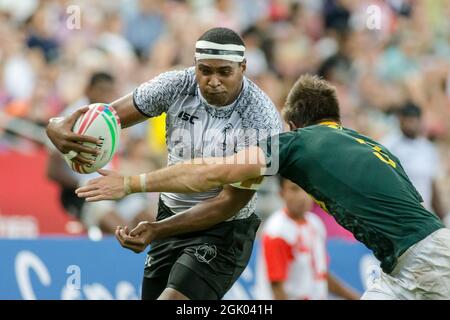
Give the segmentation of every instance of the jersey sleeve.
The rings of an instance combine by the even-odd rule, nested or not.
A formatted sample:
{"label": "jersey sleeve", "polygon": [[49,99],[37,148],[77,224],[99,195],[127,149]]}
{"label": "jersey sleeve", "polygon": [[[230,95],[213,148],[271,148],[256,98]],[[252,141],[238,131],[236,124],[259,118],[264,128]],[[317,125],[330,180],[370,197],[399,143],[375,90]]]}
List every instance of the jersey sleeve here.
{"label": "jersey sleeve", "polygon": [[263,235],[263,243],[264,261],[265,261],[268,279],[272,282],[283,281],[287,279],[289,266],[293,258],[292,250],[290,244],[285,241],[284,239],[276,237],[271,237],[267,235]]}
{"label": "jersey sleeve", "polygon": [[280,170],[280,168],[284,168],[287,167],[293,157],[292,156],[293,152],[299,152],[299,150],[293,150],[292,145],[296,137],[297,133],[293,131],[281,133],[268,138],[262,141],[259,146],[264,152],[267,170],[265,176],[273,175],[277,174]]}
{"label": "jersey sleeve", "polygon": [[153,117],[158,116],[167,111],[170,106],[180,95],[189,84],[191,77],[189,69],[178,71],[170,71],[161,74],[149,81],[142,84],[135,89],[133,93],[133,99],[136,109],[148,117]]}

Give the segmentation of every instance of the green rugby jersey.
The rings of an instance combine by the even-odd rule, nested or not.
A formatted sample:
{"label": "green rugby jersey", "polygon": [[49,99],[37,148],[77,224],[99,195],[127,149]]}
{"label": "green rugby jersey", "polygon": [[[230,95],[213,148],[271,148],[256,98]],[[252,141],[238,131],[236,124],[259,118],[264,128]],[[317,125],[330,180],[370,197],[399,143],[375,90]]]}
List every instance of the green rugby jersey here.
{"label": "green rugby jersey", "polygon": [[[410,181],[397,158],[384,147],[375,141],[352,130],[344,128],[333,122],[326,122],[278,135],[280,148],[274,148],[279,158],[279,174],[297,184],[310,194],[321,207],[335,218],[338,223],[351,232],[360,241],[373,251],[376,258],[381,261],[381,266],[384,272],[389,273],[394,269],[398,257],[412,245],[444,226],[437,216],[427,210],[421,205],[422,199]],[[267,155],[275,155],[274,150]]]}

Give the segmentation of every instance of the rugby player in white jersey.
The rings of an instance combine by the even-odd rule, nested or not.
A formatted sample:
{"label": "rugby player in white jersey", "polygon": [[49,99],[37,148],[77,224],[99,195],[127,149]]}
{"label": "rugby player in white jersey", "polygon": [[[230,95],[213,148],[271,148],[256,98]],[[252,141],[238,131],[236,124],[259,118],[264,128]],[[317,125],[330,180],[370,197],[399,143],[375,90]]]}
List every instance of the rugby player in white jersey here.
{"label": "rugby player in white jersey", "polygon": [[[230,155],[282,130],[281,120],[275,107],[264,92],[243,75],[246,69],[245,46],[238,34],[228,28],[213,28],[204,33],[196,43],[195,66],[179,71],[166,72],[141,85],[128,95],[112,103],[120,118],[122,127],[128,127],[166,112],[166,139],[168,150],[168,165],[195,158]],[[260,220],[255,214],[255,185],[244,182],[195,194],[161,193],[158,212],[158,235],[152,245],[146,260],[142,290],[142,299],[220,299],[231,287],[248,264],[255,236]],[[94,138],[77,135],[71,132],[71,128],[79,115],[86,111],[86,107],[61,120],[49,122],[47,133],[50,139],[60,152],[74,156],[73,160],[83,164],[89,162],[79,154],[82,150],[78,142],[85,141],[95,142]]]}

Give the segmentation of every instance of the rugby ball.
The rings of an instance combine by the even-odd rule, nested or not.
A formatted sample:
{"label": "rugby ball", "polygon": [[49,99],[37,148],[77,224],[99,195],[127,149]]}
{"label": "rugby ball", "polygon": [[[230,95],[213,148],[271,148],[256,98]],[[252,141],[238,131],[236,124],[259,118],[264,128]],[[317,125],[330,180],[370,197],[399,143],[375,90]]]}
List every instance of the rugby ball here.
{"label": "rugby ball", "polygon": [[100,151],[98,155],[93,155],[85,153],[81,153],[81,155],[88,159],[93,160],[94,164],[81,165],[65,158],[66,161],[71,168],[75,171],[82,174],[86,174],[94,172],[103,167],[110,162],[114,154],[118,147],[120,140],[120,135],[121,127],[120,120],[115,110],[107,104],[99,103],[91,104],[88,111],[78,118],[72,130],[75,133],[94,137],[101,141],[98,145],[87,142],[82,143],[89,147],[95,148]]}

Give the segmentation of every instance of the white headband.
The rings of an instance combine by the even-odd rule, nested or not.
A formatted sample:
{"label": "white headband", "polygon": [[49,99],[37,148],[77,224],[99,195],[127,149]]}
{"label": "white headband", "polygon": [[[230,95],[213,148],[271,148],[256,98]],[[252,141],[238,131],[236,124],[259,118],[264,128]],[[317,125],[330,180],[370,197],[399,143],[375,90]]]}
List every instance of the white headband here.
{"label": "white headband", "polygon": [[200,40],[196,42],[196,48],[195,57],[197,60],[206,59],[216,59],[227,60],[235,62],[243,62],[244,58],[245,47],[241,45],[231,44],[220,44],[208,41]]}

